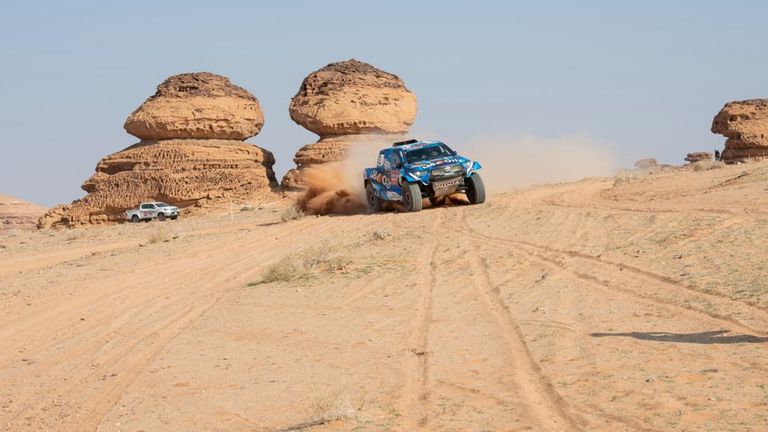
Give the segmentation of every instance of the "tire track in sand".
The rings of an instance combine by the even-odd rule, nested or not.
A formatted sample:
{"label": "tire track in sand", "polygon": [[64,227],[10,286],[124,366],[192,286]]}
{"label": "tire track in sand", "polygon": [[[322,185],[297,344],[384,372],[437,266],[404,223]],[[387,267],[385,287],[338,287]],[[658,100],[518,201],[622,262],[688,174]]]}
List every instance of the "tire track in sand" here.
{"label": "tire track in sand", "polygon": [[[535,427],[536,431],[580,431],[579,421],[569,411],[566,403],[543,374],[540,368],[531,355],[520,329],[512,313],[504,302],[497,286],[494,286],[488,273],[488,265],[478,254],[473,239],[464,232],[470,250],[467,255],[472,273],[473,284],[490,315],[495,321],[499,336],[503,340],[505,349],[512,362],[514,383],[526,408],[524,415]],[[461,219],[465,218],[462,211]]]}
{"label": "tire track in sand", "polygon": [[[401,411],[403,415],[401,430],[408,431],[425,430],[429,419],[429,408],[428,404],[430,393],[428,389],[429,372],[428,355],[428,344],[429,328],[432,318],[433,297],[436,280],[436,264],[435,260],[438,243],[435,237],[431,237],[421,251],[418,259],[415,275],[425,275],[416,279],[419,292],[417,311],[412,323],[405,355],[404,370],[406,381],[401,398]],[[435,232],[443,221],[445,216],[440,215],[430,227],[430,232]]]}

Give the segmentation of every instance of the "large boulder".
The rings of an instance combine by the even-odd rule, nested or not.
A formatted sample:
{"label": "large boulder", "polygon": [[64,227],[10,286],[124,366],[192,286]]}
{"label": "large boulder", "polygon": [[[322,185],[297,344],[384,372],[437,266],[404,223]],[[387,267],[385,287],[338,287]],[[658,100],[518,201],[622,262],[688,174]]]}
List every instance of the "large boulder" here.
{"label": "large boulder", "polygon": [[337,135],[369,133],[399,133],[406,132],[414,122],[417,110],[417,103],[415,95],[409,91],[398,76],[381,70],[369,64],[352,59],[330,64],[310,74],[304,79],[298,92],[291,100],[289,111],[291,118],[298,124],[322,137]]}
{"label": "large boulder", "polygon": [[45,213],[46,209],[33,204],[8,195],[0,194],[0,231],[11,229],[30,229],[35,228],[36,222],[39,217]]}
{"label": "large boulder", "polygon": [[709,152],[694,152],[692,153],[688,153],[684,159],[688,162],[693,164],[698,162],[705,161],[713,161],[713,154]]}
{"label": "large boulder", "polygon": [[711,131],[726,136],[725,148],[721,157],[725,162],[734,162],[752,158],[759,158],[768,157],[768,99],[753,99],[751,100],[728,102],[713,119]]}
{"label": "large boulder", "polygon": [[205,72],[199,73],[188,73],[172,76],[159,85],[155,94],[149,98],[129,116],[124,125],[125,130],[136,137],[146,140],[177,139],[215,139],[242,140],[257,135],[264,123],[264,118],[258,99],[246,90],[231,83],[227,77]]}
{"label": "large boulder", "polygon": [[124,211],[143,201],[163,201],[185,208],[201,208],[230,201],[237,203],[248,202],[256,198],[274,198],[270,189],[277,186],[272,166],[275,160],[270,152],[253,145],[231,140],[166,140],[158,142],[144,141],[104,158],[97,164],[96,173],[81,186],[89,194],[67,206],[56,207],[39,221],[38,227],[57,226],[70,226],[108,222],[120,220]]}

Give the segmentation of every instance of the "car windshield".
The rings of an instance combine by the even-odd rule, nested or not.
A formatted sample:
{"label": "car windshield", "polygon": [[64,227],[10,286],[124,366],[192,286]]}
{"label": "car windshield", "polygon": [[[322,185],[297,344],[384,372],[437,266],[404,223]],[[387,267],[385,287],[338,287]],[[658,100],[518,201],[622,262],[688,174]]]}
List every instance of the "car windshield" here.
{"label": "car windshield", "polygon": [[455,154],[453,151],[444,144],[440,143],[440,144],[431,145],[406,151],[405,154],[406,160],[410,163],[414,163],[428,160],[447,156],[451,156]]}

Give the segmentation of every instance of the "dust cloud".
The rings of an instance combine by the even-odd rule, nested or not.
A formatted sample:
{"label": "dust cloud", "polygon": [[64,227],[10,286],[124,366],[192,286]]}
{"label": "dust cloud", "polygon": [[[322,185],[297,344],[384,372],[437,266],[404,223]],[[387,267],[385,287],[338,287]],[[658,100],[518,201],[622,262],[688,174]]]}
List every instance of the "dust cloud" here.
{"label": "dust cloud", "polygon": [[520,136],[480,136],[464,142],[445,142],[466,157],[480,162],[483,168],[479,172],[483,179],[486,190],[490,193],[504,192],[517,187],[539,184],[580,180],[587,177],[608,176],[614,175],[616,159],[612,146],[595,140],[585,135],[576,135],[553,138],[544,138],[531,135]]}
{"label": "dust cloud", "polygon": [[396,141],[406,139],[406,137],[395,135],[369,135],[363,140],[351,142],[344,161],[311,166],[304,170],[304,180],[308,190],[297,199],[297,207],[307,214],[314,215],[337,214],[352,214],[363,213],[367,211],[367,207],[363,185],[363,168],[375,166],[378,153],[382,148],[389,146]]}
{"label": "dust cloud", "polygon": [[[531,135],[522,135],[516,137],[494,136],[480,136],[463,142],[443,140],[451,147],[470,159],[479,161],[483,168],[479,171],[489,194],[503,192],[518,187],[538,184],[578,180],[587,177],[614,175],[616,160],[612,148],[585,135],[576,135],[553,138],[544,138]],[[363,186],[362,172],[364,168],[374,166],[379,150],[404,137],[394,137],[390,135],[373,136],[363,141],[351,143],[346,160],[342,162],[330,163],[307,168],[304,173],[308,190],[297,199],[297,204],[305,213],[314,215],[363,213],[367,210]],[[452,197],[448,202],[463,202],[462,197]]]}

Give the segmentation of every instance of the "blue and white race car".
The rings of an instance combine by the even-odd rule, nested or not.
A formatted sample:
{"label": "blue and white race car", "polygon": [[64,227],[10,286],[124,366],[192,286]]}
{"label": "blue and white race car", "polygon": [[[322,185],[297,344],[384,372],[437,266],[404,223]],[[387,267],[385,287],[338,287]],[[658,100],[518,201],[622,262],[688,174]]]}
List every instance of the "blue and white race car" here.
{"label": "blue and white race car", "polygon": [[394,143],[392,147],[380,150],[376,168],[365,168],[364,173],[364,182],[367,203],[371,211],[376,212],[381,210],[383,201],[400,201],[408,212],[422,210],[422,198],[428,198],[433,206],[442,205],[448,195],[455,193],[465,193],[471,205],[485,202],[485,190],[481,177],[476,171],[481,168],[479,163],[459,155],[445,144],[439,141],[429,141],[410,140]]}

